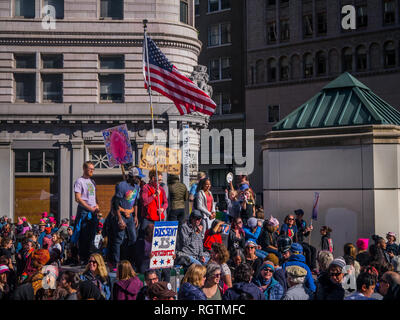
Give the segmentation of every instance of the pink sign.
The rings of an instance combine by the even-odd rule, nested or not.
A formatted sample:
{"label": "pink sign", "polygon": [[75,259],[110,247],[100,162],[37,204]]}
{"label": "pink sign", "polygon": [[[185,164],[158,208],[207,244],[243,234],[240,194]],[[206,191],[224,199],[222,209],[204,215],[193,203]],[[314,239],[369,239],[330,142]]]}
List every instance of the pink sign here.
{"label": "pink sign", "polygon": [[107,156],[108,157],[109,167],[114,167],[119,165],[128,163],[132,163],[133,157],[132,153],[132,149],[126,124],[114,127],[102,131],[104,139]]}

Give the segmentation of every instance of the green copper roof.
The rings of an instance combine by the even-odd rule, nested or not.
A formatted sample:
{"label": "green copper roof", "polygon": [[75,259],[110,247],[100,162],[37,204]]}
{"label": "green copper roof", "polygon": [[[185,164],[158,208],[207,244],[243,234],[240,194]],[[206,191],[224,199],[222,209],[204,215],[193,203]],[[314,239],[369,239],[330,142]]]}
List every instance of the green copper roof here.
{"label": "green copper roof", "polygon": [[327,85],[317,94],[283,119],[273,126],[272,130],[282,130],[305,129],[373,124],[387,124],[400,125],[400,112],[376,95],[367,87],[350,74],[345,72]]}

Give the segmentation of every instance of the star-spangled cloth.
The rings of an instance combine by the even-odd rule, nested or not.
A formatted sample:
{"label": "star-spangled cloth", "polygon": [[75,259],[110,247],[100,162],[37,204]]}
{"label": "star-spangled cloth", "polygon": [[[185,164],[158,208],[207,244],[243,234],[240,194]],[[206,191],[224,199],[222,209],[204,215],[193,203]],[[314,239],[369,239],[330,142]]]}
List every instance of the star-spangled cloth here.
{"label": "star-spangled cloth", "polygon": [[[150,83],[151,89],[159,93],[173,101],[178,110],[181,115],[188,114],[196,111],[208,115],[214,114],[216,108],[216,104],[210,97],[188,78],[181,74],[175,66],[169,62],[165,55],[161,51],[151,39],[151,38],[147,36],[147,47],[149,55],[147,60],[146,43],[145,39],[143,42],[143,69],[145,85],[146,90],[148,87],[149,77],[148,70],[150,70]],[[148,60],[149,66],[146,65]]]}

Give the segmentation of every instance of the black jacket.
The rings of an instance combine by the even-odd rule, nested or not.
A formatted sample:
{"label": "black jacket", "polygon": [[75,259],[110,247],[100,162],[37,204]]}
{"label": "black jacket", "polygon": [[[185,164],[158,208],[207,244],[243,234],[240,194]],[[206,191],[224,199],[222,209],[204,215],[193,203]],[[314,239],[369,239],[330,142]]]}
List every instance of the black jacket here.
{"label": "black jacket", "polygon": [[316,301],[317,300],[343,300],[345,295],[345,291],[341,285],[339,284],[335,284],[331,281],[328,273],[324,272],[318,277],[317,282],[317,288],[315,296]]}
{"label": "black jacket", "polygon": [[12,296],[12,300],[20,300],[24,301],[29,300],[35,300],[34,290],[31,283],[29,282],[26,283],[21,285],[16,288]]}
{"label": "black jacket", "polygon": [[395,284],[389,287],[387,294],[384,296],[383,300],[388,301],[399,301],[400,299],[400,285]]}
{"label": "black jacket", "polygon": [[242,234],[240,239],[236,237],[236,235],[235,231],[231,230],[229,231],[228,240],[228,249],[230,253],[234,253],[232,252],[236,249],[240,249],[243,251],[244,251],[245,243],[246,242],[244,233]]}

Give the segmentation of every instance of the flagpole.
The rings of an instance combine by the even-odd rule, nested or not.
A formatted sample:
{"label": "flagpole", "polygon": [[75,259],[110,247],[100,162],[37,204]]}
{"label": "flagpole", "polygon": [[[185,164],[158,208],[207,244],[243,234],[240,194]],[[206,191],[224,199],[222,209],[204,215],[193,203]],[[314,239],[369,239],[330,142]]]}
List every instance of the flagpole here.
{"label": "flagpole", "polygon": [[[147,69],[147,87],[150,100],[150,104],[151,118],[152,127],[154,151],[155,165],[157,190],[159,190],[158,169],[157,157],[156,152],[156,145],[155,140],[156,140],[154,124],[153,106],[152,103],[152,94],[150,76],[149,56],[148,52],[147,33],[147,26],[148,20],[144,18],[143,23],[144,31],[145,53]],[[158,206],[160,210],[161,208],[159,194],[157,192]],[[160,212],[159,216],[160,222],[161,220],[161,214]]]}

